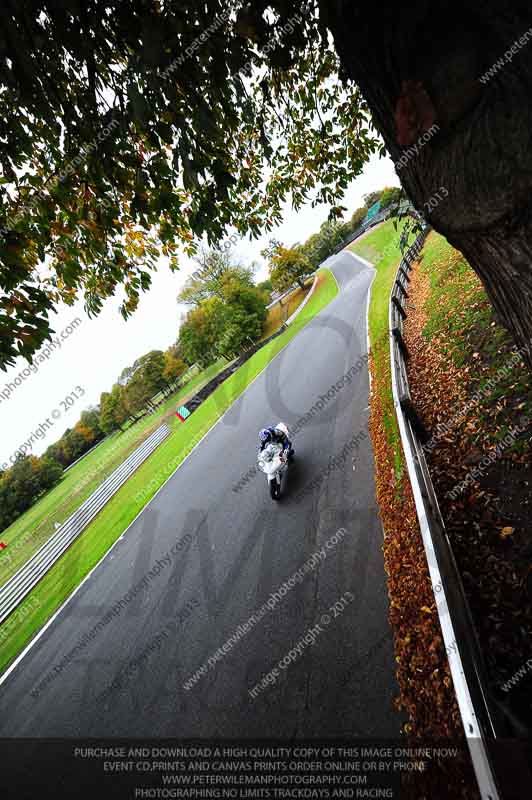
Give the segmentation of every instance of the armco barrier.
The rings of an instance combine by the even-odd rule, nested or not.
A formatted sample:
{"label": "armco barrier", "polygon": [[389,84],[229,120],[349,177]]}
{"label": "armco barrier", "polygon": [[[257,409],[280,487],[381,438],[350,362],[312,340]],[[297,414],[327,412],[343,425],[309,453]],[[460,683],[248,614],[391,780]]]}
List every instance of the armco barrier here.
{"label": "armco barrier", "polygon": [[440,511],[422,447],[428,436],[411,400],[406,367],[408,352],[403,336],[403,323],[408,314],[408,287],[411,265],[420,252],[428,231],[428,225],[403,256],[391,294],[389,314],[392,385],[393,396],[403,448],[433,588],[437,587],[435,600],[457,700],[478,784],[483,800],[502,800],[500,779],[496,779],[490,745],[496,738],[510,735],[499,709],[491,700],[483,660],[465,593]]}
{"label": "armco barrier", "polygon": [[51,537],[0,590],[0,624],[8,617],[58,560],[117,491],[143,462],[169,434],[171,430],[163,423],[115,470],[109,475],[95,491],[57,530]]}
{"label": "armco barrier", "polygon": [[272,308],[290,294],[299,286],[295,283],[289,287],[285,292],[281,294],[272,301],[266,306],[267,311]]}

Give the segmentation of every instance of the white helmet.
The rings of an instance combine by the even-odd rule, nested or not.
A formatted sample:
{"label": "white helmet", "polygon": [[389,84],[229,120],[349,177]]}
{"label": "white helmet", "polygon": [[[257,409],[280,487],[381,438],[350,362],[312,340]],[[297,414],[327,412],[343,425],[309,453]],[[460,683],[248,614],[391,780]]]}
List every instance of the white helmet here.
{"label": "white helmet", "polygon": [[275,430],[281,431],[288,439],[289,437],[289,432],[287,426],[282,422],[280,422],[275,426]]}

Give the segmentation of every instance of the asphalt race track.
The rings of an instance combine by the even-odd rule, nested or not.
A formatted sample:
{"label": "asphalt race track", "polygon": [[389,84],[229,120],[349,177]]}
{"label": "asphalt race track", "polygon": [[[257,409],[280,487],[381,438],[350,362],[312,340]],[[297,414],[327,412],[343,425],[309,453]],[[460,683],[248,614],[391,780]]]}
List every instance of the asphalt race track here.
{"label": "asphalt race track", "polygon": [[[270,500],[266,478],[260,472],[238,491],[232,490],[254,463],[258,429],[281,420],[292,426],[367,352],[366,310],[373,269],[345,252],[328,260],[341,288],[336,299],[305,327],[254,382],[184,462],[0,685],[0,737],[396,737],[401,722],[391,703],[397,692],[382,552],[382,530],[375,506],[372,453],[368,433],[368,371],[361,361],[353,376],[295,436],[296,461],[290,468],[279,503]],[[150,570],[146,585],[62,667],[61,661]],[[270,598],[271,609],[245,630],[242,626]],[[285,663],[254,696],[249,691],[281,662]],[[193,685],[182,686],[204,663],[208,666]],[[300,569],[298,580],[281,594],[278,589]],[[359,446],[348,445],[359,432]],[[51,680],[37,689],[47,674]]]}

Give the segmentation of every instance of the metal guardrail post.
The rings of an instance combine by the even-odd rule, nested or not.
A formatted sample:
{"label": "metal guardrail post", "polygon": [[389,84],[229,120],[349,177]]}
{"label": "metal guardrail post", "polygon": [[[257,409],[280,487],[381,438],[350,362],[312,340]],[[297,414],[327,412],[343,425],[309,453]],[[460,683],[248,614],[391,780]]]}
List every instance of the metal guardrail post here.
{"label": "metal guardrail post", "polygon": [[394,304],[402,319],[403,320],[407,318],[407,313],[404,309],[398,297],[396,296],[392,296],[391,301]]}
{"label": "metal guardrail post", "polygon": [[397,287],[401,290],[402,295],[406,298],[410,297],[409,296],[408,293],[404,287],[401,283],[399,279],[397,279],[396,282]]}
{"label": "metal guardrail post", "polygon": [[394,327],[391,331],[391,333],[394,337],[397,343],[403,357],[406,362],[409,357],[409,352],[406,344],[402,335],[401,331],[398,327]]}

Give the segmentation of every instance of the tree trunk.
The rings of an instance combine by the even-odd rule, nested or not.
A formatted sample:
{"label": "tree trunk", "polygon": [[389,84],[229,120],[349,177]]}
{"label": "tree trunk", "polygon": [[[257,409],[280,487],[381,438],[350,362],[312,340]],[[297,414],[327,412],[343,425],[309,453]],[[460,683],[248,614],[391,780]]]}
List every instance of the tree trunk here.
{"label": "tree trunk", "polygon": [[321,12],[332,32],[343,67],[361,89],[407,193],[416,208],[454,246],[461,250],[481,279],[500,318],[523,351],[523,357],[532,370],[532,332],[532,101],[532,9],[528,1],[501,3],[494,0],[451,2],[420,0],[407,4],[351,3],[346,0],[321,0]]}

